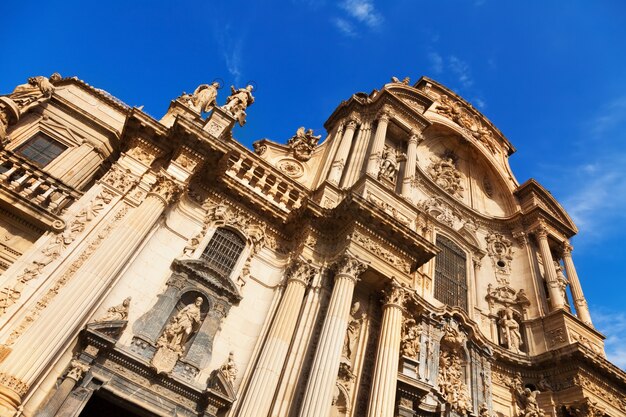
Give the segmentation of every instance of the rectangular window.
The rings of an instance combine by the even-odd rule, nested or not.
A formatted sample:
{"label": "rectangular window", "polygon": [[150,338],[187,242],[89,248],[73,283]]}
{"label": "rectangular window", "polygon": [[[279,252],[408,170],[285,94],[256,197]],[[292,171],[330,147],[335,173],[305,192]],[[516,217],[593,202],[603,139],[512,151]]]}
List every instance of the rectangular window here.
{"label": "rectangular window", "polygon": [[467,297],[466,256],[464,251],[457,245],[449,239],[443,236],[437,236],[436,245],[442,250],[437,256],[435,262],[435,278],[434,297],[445,304],[452,306],[457,306],[467,311]]}
{"label": "rectangular window", "polygon": [[42,133],[39,133],[29,139],[15,150],[16,153],[27,159],[34,164],[42,168],[47,165],[67,149],[68,147],[50,138]]}

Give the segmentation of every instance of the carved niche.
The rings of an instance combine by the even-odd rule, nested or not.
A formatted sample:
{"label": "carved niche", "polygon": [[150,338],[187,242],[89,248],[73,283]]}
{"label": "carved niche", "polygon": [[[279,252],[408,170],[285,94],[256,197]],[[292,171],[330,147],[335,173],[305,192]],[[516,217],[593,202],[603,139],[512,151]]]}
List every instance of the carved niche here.
{"label": "carved niche", "polygon": [[400,162],[406,159],[406,155],[394,148],[386,144],[385,145],[380,158],[380,162],[378,174],[378,179],[388,185],[395,185],[397,180],[397,176],[400,166]]}
{"label": "carved niche", "polygon": [[462,175],[458,170],[456,166],[456,156],[451,152],[447,151],[440,157],[431,157],[431,163],[427,170],[428,173],[435,183],[441,187],[447,192],[453,196],[459,198],[463,198],[463,191],[464,191]]}
{"label": "carved niche", "polygon": [[131,350],[148,360],[159,373],[174,374],[185,380],[192,380],[209,363],[212,352],[213,341],[222,321],[232,306],[238,304],[241,299],[236,284],[228,277],[221,276],[202,260],[194,259],[175,259],[171,267],[173,274],[167,282],[167,287],[157,300],[153,307],[136,321],[133,327],[134,337],[132,341]]}

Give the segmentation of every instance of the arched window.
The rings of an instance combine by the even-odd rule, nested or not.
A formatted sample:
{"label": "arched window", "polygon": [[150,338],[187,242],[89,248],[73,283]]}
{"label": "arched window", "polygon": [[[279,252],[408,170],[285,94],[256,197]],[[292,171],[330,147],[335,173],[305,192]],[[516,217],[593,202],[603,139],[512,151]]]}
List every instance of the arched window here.
{"label": "arched window", "polygon": [[450,306],[457,306],[467,311],[467,290],[466,267],[466,254],[461,248],[452,241],[444,236],[437,236],[436,244],[442,251],[436,256],[435,267],[434,297],[438,300]]}
{"label": "arched window", "polygon": [[245,241],[236,233],[228,229],[222,228],[218,228],[215,232],[207,246],[200,257],[219,274],[224,277],[229,276],[238,260],[245,246]]}

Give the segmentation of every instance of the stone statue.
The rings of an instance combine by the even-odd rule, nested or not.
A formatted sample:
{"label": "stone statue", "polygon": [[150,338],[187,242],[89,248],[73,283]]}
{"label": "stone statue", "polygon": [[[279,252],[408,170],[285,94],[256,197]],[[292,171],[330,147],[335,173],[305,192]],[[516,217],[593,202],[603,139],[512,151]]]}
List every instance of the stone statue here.
{"label": "stone statue", "polygon": [[305,131],[305,127],[300,127],[294,136],[288,140],[288,145],[293,151],[296,158],[303,161],[308,161],[311,157],[313,151],[321,137],[321,135],[315,136],[313,134],[313,130],[309,129]]}
{"label": "stone statue", "polygon": [[382,152],[380,166],[378,176],[378,180],[385,180],[395,184],[396,180],[396,176],[398,172],[399,168],[399,162],[403,159],[404,155],[400,152],[393,148],[389,146],[385,145],[385,146]]}
{"label": "stone statue", "polygon": [[237,377],[238,369],[234,360],[234,352],[230,351],[227,362],[220,367],[219,370],[230,383],[234,384],[236,377]]}
{"label": "stone statue", "polygon": [[128,319],[129,305],[130,307],[131,297],[127,297],[122,303],[116,306],[110,307],[105,315],[99,319],[95,320],[96,323],[114,321],[124,321]]}
{"label": "stone statue", "polygon": [[562,295],[564,302],[568,303],[567,302],[568,298],[567,299],[566,289],[568,282],[568,281],[563,272],[563,268],[559,262],[555,261],[554,260],[554,265],[556,270],[557,276],[557,281],[558,287]]}
{"label": "stone statue", "polygon": [[523,353],[519,350],[522,343],[521,338],[520,327],[518,323],[514,318],[513,314],[513,310],[509,307],[505,308],[504,316],[499,320],[499,324],[500,324],[504,342],[508,349],[518,354]]}
{"label": "stone statue", "polygon": [[42,76],[37,76],[28,78],[28,82],[16,87],[13,92],[6,96],[0,97],[0,145],[7,141],[8,137],[7,133],[9,126],[15,124],[21,116],[37,105],[51,97],[54,91],[53,81],[57,81],[62,78],[57,72],[49,78]]}
{"label": "stone statue", "polygon": [[253,85],[249,85],[244,88],[236,89],[231,85],[231,94],[227,99],[226,103],[222,108],[238,120],[240,126],[244,126],[246,122],[246,109],[255,102],[252,93],[253,89]]}
{"label": "stone statue", "polygon": [[414,360],[419,360],[420,346],[420,337],[422,333],[421,325],[417,324],[414,319],[411,318],[406,320],[403,325],[403,333],[401,343],[401,353],[402,355]]}
{"label": "stone statue", "polygon": [[190,99],[190,102],[192,109],[202,114],[211,111],[216,104],[217,92],[221,86],[218,82],[214,82],[210,84],[203,84],[197,87]]}
{"label": "stone statue", "polygon": [[529,388],[524,388],[523,394],[521,398],[521,402],[523,405],[523,410],[520,414],[520,416],[527,417],[544,417],[545,413],[539,407],[537,401],[536,396],[539,391],[533,390]]}
{"label": "stone statue", "polygon": [[348,359],[352,359],[353,354],[356,342],[359,336],[362,323],[364,316],[358,317],[358,313],[360,308],[360,304],[357,300],[353,305],[350,312],[350,319],[348,325],[344,342],[343,351],[343,356]]}
{"label": "stone statue", "polygon": [[198,246],[199,245],[202,235],[201,233],[191,238],[186,245],[183,250],[183,257],[189,258],[194,253]]}
{"label": "stone statue", "polygon": [[158,347],[165,346],[174,351],[180,352],[184,352],[184,346],[191,336],[197,329],[201,320],[200,307],[204,301],[201,297],[197,297],[194,303],[190,304],[185,307],[172,318],[157,342]]}
{"label": "stone statue", "polygon": [[392,83],[398,83],[402,84],[407,85],[410,83],[410,79],[409,77],[405,77],[401,82],[398,77],[392,76],[391,79]]}

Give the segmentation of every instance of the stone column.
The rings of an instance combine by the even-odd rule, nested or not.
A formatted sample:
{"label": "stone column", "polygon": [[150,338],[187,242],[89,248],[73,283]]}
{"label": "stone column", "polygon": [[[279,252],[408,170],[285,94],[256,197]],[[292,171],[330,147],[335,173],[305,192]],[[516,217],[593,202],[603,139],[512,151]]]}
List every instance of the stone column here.
{"label": "stone column", "polygon": [[305,391],[302,406],[299,417],[328,417],[330,410],[333,391],[337,377],[341,354],[348,323],[354,288],[360,274],[367,268],[366,264],[351,254],[344,254],[336,266],[335,282],[327,314],[321,331],[310,374]]}
{"label": "stone column", "polygon": [[306,288],[315,270],[309,263],[302,261],[296,261],[289,272],[289,276],[284,294],[255,367],[255,371],[251,378],[248,389],[243,398],[238,417],[246,417],[267,416],[271,406],[285,361],[288,355],[289,348],[299,316]]}
{"label": "stone column", "polygon": [[419,132],[413,131],[408,141],[406,165],[405,164],[404,176],[402,186],[401,195],[407,199],[411,197],[412,186],[412,182],[415,176],[417,155],[417,147],[418,143],[422,140],[422,136]]}
{"label": "stone column", "polygon": [[368,409],[368,417],[386,417],[394,415],[399,356],[401,339],[402,313],[406,292],[394,279],[385,293],[385,303],[383,307],[383,313],[381,329],[377,351],[376,360]]}
{"label": "stone column", "polygon": [[573,261],[571,253],[573,247],[567,243],[565,243],[563,251],[563,259],[568,281],[569,281],[576,311],[579,319],[590,326],[593,326],[586,300],[584,296],[576,270]]}
{"label": "stone column", "polygon": [[332,164],[328,179],[332,184],[338,185],[340,181],[346,163],[357,124],[356,120],[349,120],[346,125],[338,150]]}
{"label": "stone column", "polygon": [[384,148],[387,128],[390,117],[390,113],[388,109],[384,108],[379,117],[376,132],[372,146],[367,168],[367,172],[377,178],[379,168],[380,158]]}
{"label": "stone column", "polygon": [[73,360],[70,365],[70,368],[66,376],[54,394],[46,404],[34,417],[54,417],[68,396],[82,377],[89,369],[89,365],[86,364],[77,360]]}
{"label": "stone column", "polygon": [[547,237],[547,228],[542,225],[535,232],[543,262],[545,277],[547,281],[551,301],[552,311],[560,308],[564,308],[565,303],[559,285],[558,279],[554,265],[554,261],[550,249]]}
{"label": "stone column", "polygon": [[31,385],[37,381],[58,354],[75,335],[84,324],[86,317],[92,310],[95,303],[100,300],[120,271],[124,267],[161,215],[166,207],[180,189],[178,184],[164,175],[161,175],[142,204],[131,212],[103,243],[98,251],[85,261],[74,277],[52,301],[46,310],[46,314],[32,324],[14,344],[8,356],[0,365],[0,415],[10,414],[16,411]]}

